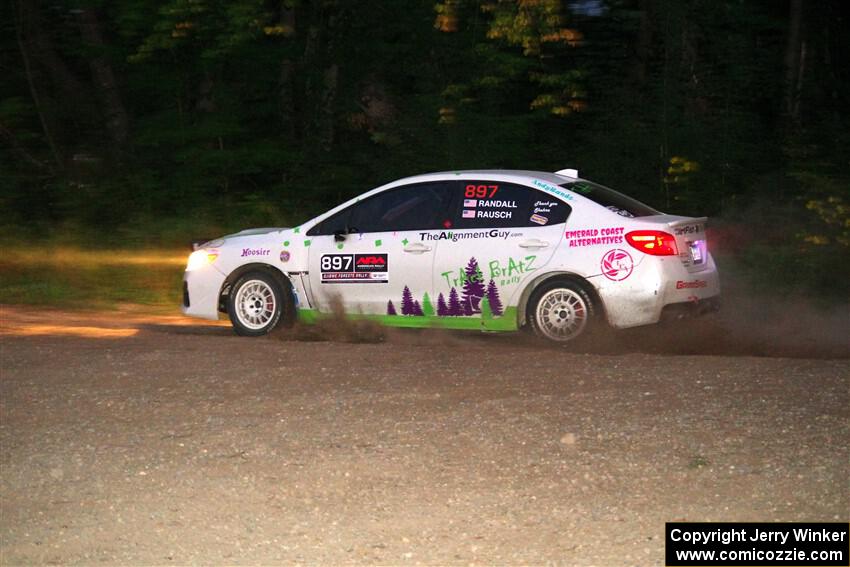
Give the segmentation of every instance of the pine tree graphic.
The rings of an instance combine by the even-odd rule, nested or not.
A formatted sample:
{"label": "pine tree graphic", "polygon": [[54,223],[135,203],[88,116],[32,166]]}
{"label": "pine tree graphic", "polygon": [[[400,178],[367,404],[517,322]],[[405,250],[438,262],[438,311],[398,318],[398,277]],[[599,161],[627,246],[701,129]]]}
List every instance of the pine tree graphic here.
{"label": "pine tree graphic", "polygon": [[480,312],[479,304],[485,293],[485,287],[483,281],[483,276],[476,260],[473,256],[469,261],[465,270],[465,280],[463,284],[461,302],[465,316]]}
{"label": "pine tree graphic", "polygon": [[493,313],[490,307],[488,299],[485,297],[480,301],[481,316],[482,320],[489,320],[493,318]]}
{"label": "pine tree graphic", "polygon": [[423,295],[423,300],[421,305],[423,314],[426,316],[432,316],[436,313],[432,304],[429,296],[427,292]]}
{"label": "pine tree graphic", "polygon": [[413,315],[413,309],[414,303],[413,299],[412,294],[408,286],[405,286],[403,290],[401,307],[401,311],[402,315]]}
{"label": "pine tree graphic", "polygon": [[422,308],[417,300],[413,302],[412,312],[411,314],[415,316],[423,316],[424,314]]}
{"label": "pine tree graphic", "polygon": [[450,316],[460,316],[464,314],[459,300],[458,295],[456,288],[452,287],[449,295],[448,314]]}
{"label": "pine tree graphic", "polygon": [[439,293],[438,297],[437,306],[437,316],[444,317],[449,315],[449,310],[447,305],[443,294]]}
{"label": "pine tree graphic", "polygon": [[397,315],[397,313],[393,303],[390,299],[387,304],[387,315],[391,315],[392,316]]}
{"label": "pine tree graphic", "polygon": [[498,289],[493,279],[491,279],[487,287],[486,295],[492,315],[497,317],[503,315],[503,306],[500,298]]}

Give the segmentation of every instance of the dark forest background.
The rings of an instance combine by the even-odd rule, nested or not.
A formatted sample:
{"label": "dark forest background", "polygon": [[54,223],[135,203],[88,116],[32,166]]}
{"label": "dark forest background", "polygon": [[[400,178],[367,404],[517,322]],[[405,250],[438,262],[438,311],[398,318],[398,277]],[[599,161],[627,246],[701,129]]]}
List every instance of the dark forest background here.
{"label": "dark forest background", "polygon": [[766,285],[846,298],[850,274],[850,132],[847,109],[850,92],[850,34],[847,3],[841,0],[447,0],[437,3],[432,0],[8,0],[0,4],[0,236],[6,240],[161,246],[253,226],[285,226],[302,221],[343,200],[394,178],[430,171],[463,168],[579,169],[582,176],[613,187],[668,212],[713,217],[713,247],[720,257],[734,258],[734,268]]}

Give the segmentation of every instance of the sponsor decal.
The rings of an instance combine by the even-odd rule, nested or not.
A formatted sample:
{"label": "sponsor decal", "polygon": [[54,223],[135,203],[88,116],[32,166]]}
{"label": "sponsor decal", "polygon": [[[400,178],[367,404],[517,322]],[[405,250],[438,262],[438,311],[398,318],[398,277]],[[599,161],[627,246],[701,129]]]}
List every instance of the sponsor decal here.
{"label": "sponsor decal", "polygon": [[694,225],[690,225],[679,227],[674,228],[674,235],[682,235],[695,234],[703,232],[703,226],[700,224],[696,224]]}
{"label": "sponsor decal", "polygon": [[[477,261],[473,256],[465,266],[459,269],[459,278],[453,282],[446,278],[450,290],[447,296],[441,292],[437,295],[436,307],[428,294],[424,294],[421,303],[414,297],[408,286],[403,289],[399,312],[391,299],[387,304],[387,316],[466,317],[478,315],[485,320],[501,317],[504,313],[504,309],[497,284],[493,279],[486,281]],[[447,271],[445,275],[452,273]]]}
{"label": "sponsor decal", "polygon": [[464,210],[462,213],[462,218],[475,218],[475,215],[476,211],[471,209],[467,209],[469,210]]}
{"label": "sponsor decal", "polygon": [[533,211],[535,213],[551,213],[551,208],[557,207],[558,202],[553,201],[535,201]]}
{"label": "sponsor decal", "polygon": [[678,280],[676,283],[676,289],[683,289],[704,288],[708,285],[707,281],[702,280],[698,280],[688,281]]}
{"label": "sponsor decal", "polygon": [[270,253],[270,249],[258,249],[244,248],[241,253],[241,257],[260,256],[268,256]]}
{"label": "sponsor decal", "polygon": [[563,190],[563,189],[542,181],[535,179],[531,182],[534,186],[560,197],[565,200],[573,200],[572,196]]}
{"label": "sponsor decal", "polygon": [[463,207],[474,208],[475,208],[477,204],[477,200],[475,199],[464,199],[463,206]]}
{"label": "sponsor decal", "polygon": [[326,254],[321,257],[320,261],[321,283],[388,283],[388,254]]}
{"label": "sponsor decal", "polygon": [[599,229],[587,229],[569,230],[564,234],[569,241],[569,247],[582,247],[600,245],[621,244],[624,240],[622,236],[626,227],[606,227]]}
{"label": "sponsor decal", "polygon": [[621,281],[627,278],[631,275],[634,266],[633,259],[627,251],[620,249],[612,249],[604,254],[601,261],[601,269],[604,276],[613,281]]}
{"label": "sponsor decal", "polygon": [[283,262],[288,262],[290,259],[290,252],[286,250],[285,250],[280,253],[280,261]]}
{"label": "sponsor decal", "polygon": [[542,216],[538,214],[532,214],[530,218],[530,221],[540,225],[546,225],[548,222],[548,217]]}
{"label": "sponsor decal", "polygon": [[517,258],[510,257],[505,260],[493,260],[488,263],[486,276],[478,267],[477,261],[475,265],[475,271],[470,271],[469,266],[447,271],[441,273],[446,285],[450,288],[465,286],[470,279],[477,281],[491,280],[498,285],[504,286],[519,283],[522,275],[535,270],[536,254]]}
{"label": "sponsor decal", "polygon": [[454,242],[461,240],[480,239],[487,239],[492,238],[505,240],[510,236],[522,236],[522,233],[512,233],[506,230],[492,229],[487,230],[479,230],[459,232],[452,231],[422,232],[419,233],[421,241],[431,241],[448,240]]}

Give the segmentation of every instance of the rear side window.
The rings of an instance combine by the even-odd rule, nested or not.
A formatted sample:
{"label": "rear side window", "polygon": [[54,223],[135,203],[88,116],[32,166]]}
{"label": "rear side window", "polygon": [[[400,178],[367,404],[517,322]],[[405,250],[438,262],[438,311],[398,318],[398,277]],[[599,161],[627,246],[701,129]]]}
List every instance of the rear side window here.
{"label": "rear side window", "polygon": [[662,213],[637,200],[604,186],[582,180],[564,184],[560,186],[587,198],[619,215],[630,218],[657,215]]}
{"label": "rear side window", "polygon": [[527,186],[495,181],[456,181],[455,189],[457,205],[453,217],[453,225],[456,229],[545,226],[564,223],[571,210],[569,205],[554,197]]}

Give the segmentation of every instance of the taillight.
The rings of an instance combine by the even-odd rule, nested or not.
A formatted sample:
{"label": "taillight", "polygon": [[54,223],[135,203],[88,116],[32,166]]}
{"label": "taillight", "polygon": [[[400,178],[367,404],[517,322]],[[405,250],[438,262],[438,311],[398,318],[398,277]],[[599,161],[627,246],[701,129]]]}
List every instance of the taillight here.
{"label": "taillight", "polygon": [[654,230],[636,230],[625,234],[626,239],[630,245],[638,250],[651,255],[658,256],[678,255],[678,252],[674,236],[666,232]]}

